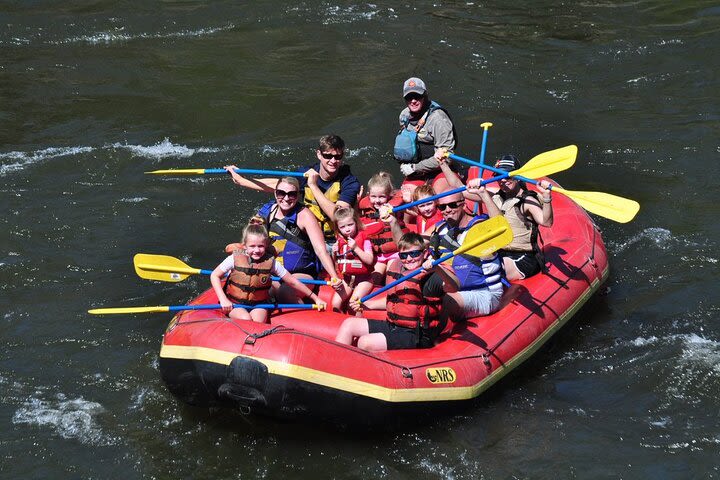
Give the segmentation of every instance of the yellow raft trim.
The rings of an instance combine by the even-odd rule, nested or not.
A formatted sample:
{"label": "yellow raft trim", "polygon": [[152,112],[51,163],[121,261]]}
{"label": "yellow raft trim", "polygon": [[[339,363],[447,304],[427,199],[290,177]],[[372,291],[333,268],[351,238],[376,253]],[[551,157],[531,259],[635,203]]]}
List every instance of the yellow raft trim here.
{"label": "yellow raft trim", "polygon": [[241,356],[254,359],[266,365],[270,374],[279,375],[354,394],[394,403],[440,401],[468,400],[478,396],[533,354],[582,307],[606,279],[610,268],[606,267],[599,280],[593,281],[585,292],[538,338],[510,360],[475,385],[459,387],[419,388],[389,388],[292,364],[210,348],[168,345],[162,344],[159,357],[186,360],[203,361],[228,366],[235,357]]}

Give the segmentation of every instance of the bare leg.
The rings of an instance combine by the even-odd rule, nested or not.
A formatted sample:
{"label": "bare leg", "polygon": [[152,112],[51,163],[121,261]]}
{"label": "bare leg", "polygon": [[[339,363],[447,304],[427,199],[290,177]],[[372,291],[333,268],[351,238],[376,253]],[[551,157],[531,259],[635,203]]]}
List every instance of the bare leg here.
{"label": "bare leg", "polygon": [[385,284],[385,275],[387,268],[387,264],[385,263],[377,262],[374,267],[374,269],[371,275],[371,281],[373,285],[377,285],[381,286]]}
{"label": "bare leg", "polygon": [[332,308],[337,311],[341,311],[344,304],[351,295],[352,291],[346,284],[343,284],[340,289],[335,292],[332,299]]}
{"label": "bare leg", "polygon": [[373,285],[370,281],[363,281],[358,284],[352,292],[352,297],[360,299],[372,291]]}
{"label": "bare leg", "polygon": [[251,317],[249,313],[245,309],[241,308],[236,308],[232,310],[231,311],[228,316],[232,319],[237,320],[251,320]]}
{"label": "bare leg", "polygon": [[268,321],[268,311],[264,309],[254,309],[252,310],[251,310],[249,315],[254,322],[261,323],[267,323]]}
{"label": "bare leg", "polygon": [[448,320],[454,322],[463,321],[465,320],[464,303],[462,298],[459,293],[456,292],[452,293],[447,293],[443,298],[442,306],[440,316],[441,323],[447,324]]}
{"label": "bare leg", "polygon": [[348,345],[352,345],[352,341],[354,337],[360,337],[369,333],[369,329],[367,319],[360,317],[349,317],[344,320],[339,329],[336,338],[336,342]]}
{"label": "bare leg", "polygon": [[503,264],[505,271],[507,280],[510,281],[523,279],[524,277],[517,267],[515,263],[511,259],[507,258],[503,258]]}
{"label": "bare leg", "polygon": [[[276,298],[278,303],[302,303],[302,302],[297,291],[291,287],[285,284],[281,284],[277,290],[277,294]],[[298,279],[313,279],[310,275],[299,273],[294,273],[293,276]]]}
{"label": "bare leg", "polygon": [[387,350],[387,340],[384,334],[380,333],[371,333],[373,334],[364,335],[358,339],[358,348],[362,349],[362,350],[375,352]]}

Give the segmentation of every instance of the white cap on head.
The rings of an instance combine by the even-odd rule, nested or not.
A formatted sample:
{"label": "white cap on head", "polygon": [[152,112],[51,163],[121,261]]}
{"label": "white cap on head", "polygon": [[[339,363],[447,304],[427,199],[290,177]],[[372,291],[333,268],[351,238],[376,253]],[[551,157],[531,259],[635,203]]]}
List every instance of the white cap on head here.
{"label": "white cap on head", "polygon": [[407,96],[410,93],[415,93],[423,95],[427,92],[426,86],[422,79],[415,77],[411,77],[404,82],[403,91],[403,97]]}

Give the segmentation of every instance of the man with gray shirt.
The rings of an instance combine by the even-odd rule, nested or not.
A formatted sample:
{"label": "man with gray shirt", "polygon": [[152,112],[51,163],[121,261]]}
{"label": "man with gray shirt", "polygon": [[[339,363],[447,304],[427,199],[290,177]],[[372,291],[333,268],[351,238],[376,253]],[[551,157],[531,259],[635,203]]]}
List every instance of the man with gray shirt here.
{"label": "man with gray shirt", "polygon": [[418,185],[434,178],[440,171],[440,167],[435,155],[442,148],[453,150],[456,146],[456,134],[452,121],[444,108],[435,102],[430,100],[425,83],[420,78],[412,77],[404,82],[403,95],[407,106],[399,115],[400,130],[396,138],[394,152],[395,159],[400,163],[400,170],[406,178],[406,183]]}

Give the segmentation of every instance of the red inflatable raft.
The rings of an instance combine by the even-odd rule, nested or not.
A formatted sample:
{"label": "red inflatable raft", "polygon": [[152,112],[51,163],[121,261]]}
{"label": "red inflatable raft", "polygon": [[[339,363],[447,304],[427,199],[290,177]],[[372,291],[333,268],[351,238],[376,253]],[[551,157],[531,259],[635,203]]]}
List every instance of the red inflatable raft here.
{"label": "red inflatable raft", "polygon": [[[389,420],[420,413],[448,412],[450,407],[467,404],[532,355],[578,311],[599,288],[608,275],[607,254],[598,229],[585,211],[562,194],[553,195],[555,222],[552,228],[540,228],[549,271],[513,285],[505,294],[502,308],[494,314],[454,324],[433,348],[370,353],[334,342],[337,329],[347,314],[302,310],[274,312],[270,325],[231,320],[218,311],[185,311],[175,316],[165,332],[160,353],[160,368],[163,379],[172,393],[189,404],[229,406],[273,416],[304,416],[355,423],[380,424]],[[190,303],[218,303],[210,289]],[[367,312],[369,317],[384,318],[384,312]]]}

